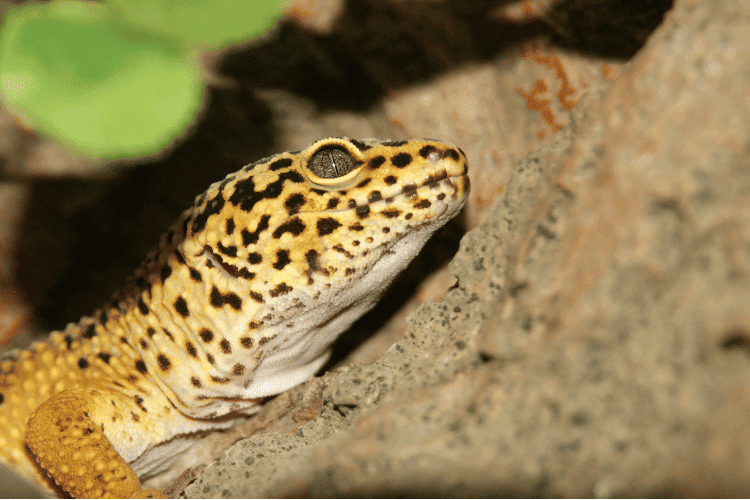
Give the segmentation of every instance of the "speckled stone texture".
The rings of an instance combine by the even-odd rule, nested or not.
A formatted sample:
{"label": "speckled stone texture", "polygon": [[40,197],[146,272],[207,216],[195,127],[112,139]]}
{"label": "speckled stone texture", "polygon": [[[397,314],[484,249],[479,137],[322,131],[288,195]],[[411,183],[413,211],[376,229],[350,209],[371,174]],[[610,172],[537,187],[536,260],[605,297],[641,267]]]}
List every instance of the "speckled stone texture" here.
{"label": "speckled stone texture", "polygon": [[750,69],[750,13],[745,2],[679,0],[655,33],[611,85],[592,88],[577,105],[570,124],[551,143],[517,162],[486,220],[466,235],[449,269],[457,281],[440,302],[427,302],[408,318],[406,334],[374,363],[343,368],[314,382],[322,393],[317,416],[297,428],[258,435],[238,444],[186,489],[187,496],[650,496],[747,496],[750,467],[750,196],[750,95],[746,84]]}

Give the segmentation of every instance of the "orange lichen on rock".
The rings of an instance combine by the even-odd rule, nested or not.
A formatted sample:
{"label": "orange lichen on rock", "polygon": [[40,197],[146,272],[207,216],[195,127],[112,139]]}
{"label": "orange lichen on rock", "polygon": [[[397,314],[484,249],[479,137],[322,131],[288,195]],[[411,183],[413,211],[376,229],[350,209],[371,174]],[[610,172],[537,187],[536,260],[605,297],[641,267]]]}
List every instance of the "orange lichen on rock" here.
{"label": "orange lichen on rock", "polygon": [[[525,51],[524,56],[539,64],[543,64],[554,71],[556,77],[560,82],[560,87],[556,94],[559,105],[565,111],[571,111],[578,102],[573,97],[577,91],[570,83],[570,79],[559,57],[555,55],[542,55],[537,48],[533,47]],[[515,90],[526,99],[529,109],[540,112],[543,119],[552,129],[554,134],[565,126],[558,122],[552,107],[552,100],[538,97],[549,90],[549,86],[541,79],[537,79],[531,90],[525,91],[520,87]],[[542,130],[539,134],[540,139],[546,135]]]}

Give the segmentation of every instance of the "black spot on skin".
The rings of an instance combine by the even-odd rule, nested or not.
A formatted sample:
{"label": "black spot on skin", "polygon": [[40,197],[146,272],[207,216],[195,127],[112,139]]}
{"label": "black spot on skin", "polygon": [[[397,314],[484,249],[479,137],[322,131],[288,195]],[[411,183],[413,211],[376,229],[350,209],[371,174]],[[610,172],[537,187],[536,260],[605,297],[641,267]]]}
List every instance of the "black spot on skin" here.
{"label": "black spot on skin", "polygon": [[301,193],[296,193],[287,198],[285,205],[290,216],[299,212],[301,208],[306,202],[305,198]]}
{"label": "black spot on skin", "polygon": [[217,245],[219,252],[227,256],[232,257],[236,257],[237,253],[237,247],[232,245],[231,245],[227,247],[223,246],[219,241]]}
{"label": "black spot on skin", "polygon": [[[256,275],[245,268],[239,268],[226,262],[220,257],[212,251],[209,246],[205,246],[204,251],[210,255],[222,268],[226,273],[235,278],[243,278],[249,280],[253,279]],[[236,247],[230,247],[235,249],[236,252]]]}
{"label": "black spot on skin", "polygon": [[191,385],[192,385],[197,388],[202,388],[202,384],[198,378],[196,377],[191,377],[190,382],[191,380]]}
{"label": "black spot on skin", "polygon": [[229,378],[225,377],[220,377],[212,376],[210,377],[213,382],[221,384],[225,384],[229,382],[230,380]]}
{"label": "black spot on skin", "polygon": [[[271,156],[265,157],[249,164],[243,167],[242,170],[244,172],[248,172],[258,165],[266,163],[270,160],[275,156],[277,156],[278,155],[273,155]],[[293,154],[297,154],[295,153],[290,153]]]}
{"label": "black spot on skin", "polygon": [[202,276],[199,271],[193,268],[189,268],[189,274],[191,279],[196,282],[202,282]]}
{"label": "black spot on skin", "polygon": [[345,271],[345,276],[347,276],[347,277],[355,273],[356,272],[355,269],[351,268],[347,268]]}
{"label": "black spot on skin", "polygon": [[203,212],[195,217],[192,227],[192,232],[197,233],[201,231],[205,228],[208,218],[212,215],[218,214],[223,209],[225,202],[222,194],[218,193],[216,197],[205,203],[206,207]]}
{"label": "black spot on skin", "polygon": [[69,350],[71,349],[71,345],[73,341],[72,337],[69,335],[65,335],[63,340],[64,340],[66,344],[66,348]]}
{"label": "black spot on skin", "polygon": [[384,234],[388,234],[390,232],[390,228],[388,227],[384,227],[383,226],[382,231]]}
{"label": "black spot on skin", "polygon": [[252,264],[256,265],[261,263],[262,261],[262,255],[256,252],[253,252],[248,255],[247,261],[251,264]]}
{"label": "black spot on skin", "polygon": [[391,162],[395,167],[399,168],[403,168],[409,165],[412,161],[412,156],[407,153],[399,153],[391,158]]}
{"label": "black spot on skin", "polygon": [[141,314],[144,316],[148,315],[149,311],[149,309],[143,300],[143,298],[139,296],[138,300],[137,301],[137,306]]}
{"label": "black spot on skin", "polygon": [[349,226],[349,229],[353,231],[360,231],[364,230],[364,227],[360,224],[358,223],[351,226]]}
{"label": "black spot on skin", "polygon": [[242,337],[240,340],[240,344],[243,348],[250,349],[251,349],[253,345],[253,341],[252,338],[246,337]]}
{"label": "black spot on skin", "polygon": [[219,344],[220,349],[221,349],[224,354],[231,354],[232,351],[230,342],[226,339],[222,339]]}
{"label": "black spot on skin", "polygon": [[366,144],[360,141],[356,140],[351,140],[350,142],[362,152],[371,149],[372,146]]}
{"label": "black spot on skin", "polygon": [[368,196],[368,202],[373,203],[382,200],[382,193],[376,190],[371,192]]}
{"label": "black spot on skin", "polygon": [[396,147],[400,147],[406,144],[408,142],[404,140],[395,140],[393,141],[385,141],[381,143],[383,146]]}
{"label": "black spot on skin", "polygon": [[279,197],[283,190],[283,185],[286,180],[296,183],[304,183],[304,177],[299,173],[295,171],[288,171],[280,174],[277,180],[268,184],[264,190],[259,192],[255,192],[255,185],[253,177],[249,177],[236,183],[233,194],[229,197],[229,202],[238,207],[242,210],[248,212],[252,211],[256,203],[264,199],[275,199]]}
{"label": "black spot on skin", "polygon": [[126,345],[129,346],[130,346],[130,344],[125,336],[121,336],[119,339],[121,343]]}
{"label": "black spot on skin", "polygon": [[133,412],[131,412],[131,416],[133,421],[138,422],[140,421],[140,416]]}
{"label": "black spot on skin", "polygon": [[284,158],[273,161],[268,168],[272,171],[276,171],[281,169],[286,168],[292,165],[293,161],[291,158]]}
{"label": "black spot on skin", "polygon": [[1,392],[0,394],[0,404],[1,406],[4,402],[4,396]]}
{"label": "black spot on skin", "polygon": [[82,337],[86,339],[90,339],[96,336],[96,333],[95,324],[91,323],[92,324],[87,325],[83,331],[82,333]]}
{"label": "black spot on skin", "polygon": [[416,184],[411,183],[406,185],[405,185],[403,189],[403,193],[407,199],[411,199],[415,197],[416,195],[417,188]]}
{"label": "black spot on skin", "polygon": [[277,239],[281,237],[284,233],[289,232],[295,237],[299,236],[305,229],[306,227],[302,221],[297,217],[293,217],[287,221],[277,227],[277,228],[272,234],[273,238]]}
{"label": "black spot on skin", "polygon": [[144,400],[141,396],[137,395],[133,398],[136,404],[142,412],[147,413],[149,413],[148,412],[147,408],[143,405]]}
{"label": "black spot on skin", "polygon": [[186,350],[191,357],[197,358],[198,355],[195,347],[191,342],[187,342],[186,345]]}
{"label": "black spot on skin", "polygon": [[244,374],[245,369],[244,365],[238,363],[233,366],[232,371],[233,375],[238,376],[240,376]]}
{"label": "black spot on skin", "polygon": [[167,329],[163,328],[162,329],[163,333],[167,336],[170,341],[174,342],[174,338],[172,334]]}
{"label": "black spot on skin", "polygon": [[358,247],[360,245],[360,241],[358,240],[354,240],[352,243],[353,246]]}
{"label": "black spot on skin", "polygon": [[336,219],[328,217],[330,218],[322,218],[317,221],[317,230],[320,237],[324,236],[332,233],[342,225]]}
{"label": "black spot on skin", "polygon": [[208,354],[206,356],[206,361],[207,359],[208,363],[212,365],[212,366],[215,365],[215,360],[213,356],[214,355]]}
{"label": "black spot on skin", "polygon": [[277,287],[273,289],[269,292],[271,296],[275,298],[276,297],[284,295],[292,291],[294,289],[288,285],[284,282],[281,282]]}
{"label": "black spot on skin", "polygon": [[319,261],[320,254],[316,250],[312,249],[305,254],[307,263],[309,267],[309,273],[311,274],[317,271],[321,268]]}
{"label": "black spot on skin", "polygon": [[269,337],[262,337],[259,342],[259,346],[262,346],[272,339]]}
{"label": "black spot on skin", "polygon": [[397,179],[394,175],[390,175],[386,177],[385,176],[384,180],[388,186],[395,184],[396,182],[397,184]]}
{"label": "black spot on skin", "polygon": [[378,168],[384,164],[386,160],[384,156],[380,155],[371,159],[368,163],[368,168],[372,170],[374,170]]}
{"label": "black spot on skin", "polygon": [[257,243],[259,239],[260,233],[268,229],[269,225],[270,215],[263,215],[259,221],[255,231],[251,232],[247,229],[243,229],[241,233],[243,240],[243,245],[246,246]]}
{"label": "black spot on skin", "polygon": [[201,338],[205,343],[209,343],[213,340],[214,336],[214,334],[211,330],[204,328],[198,333]]}
{"label": "black spot on skin", "polygon": [[445,199],[446,195],[445,193],[440,193],[439,195],[438,193],[437,199],[441,201]]}
{"label": "black spot on skin", "polygon": [[111,358],[112,355],[108,353],[98,353],[97,355],[104,363],[109,364],[109,362]]}
{"label": "black spot on skin", "polygon": [[273,265],[274,268],[278,270],[282,270],[285,266],[291,263],[291,260],[289,256],[289,250],[281,250],[277,251],[277,261]]}
{"label": "black spot on skin", "polygon": [[142,348],[142,349],[147,350],[149,346],[147,341],[144,339],[140,339],[140,341],[139,342]]}
{"label": "black spot on skin", "polygon": [[81,369],[85,369],[89,367],[89,362],[87,359],[82,357],[81,359],[80,357],[77,363],[79,368]]}
{"label": "black spot on skin", "polygon": [[180,263],[184,265],[186,264],[186,262],[183,255],[179,251],[175,251],[174,253],[176,260]]}
{"label": "black spot on skin", "polygon": [[448,178],[448,174],[446,170],[442,170],[433,176],[429,176],[428,179],[423,185],[429,183],[433,183],[437,184],[438,182]]}
{"label": "black spot on skin", "polygon": [[177,313],[184,318],[188,317],[190,313],[189,312],[187,303],[185,299],[181,296],[176,299],[174,303],[174,308]]}
{"label": "black spot on skin", "polygon": [[413,216],[413,214],[411,213],[407,213],[404,218],[407,220],[410,220]]}
{"label": "black spot on skin", "polygon": [[366,186],[370,183],[372,179],[368,178],[360,182],[356,187],[358,188],[362,188]]}
{"label": "black spot on skin", "polygon": [[445,156],[450,158],[454,160],[455,161],[459,161],[460,155],[459,157],[459,153],[455,150],[453,149],[449,149],[444,152]]}
{"label": "black spot on skin", "polygon": [[334,209],[338,206],[339,202],[339,199],[337,198],[332,198],[328,201],[327,205],[327,209]]}
{"label": "black spot on skin", "polygon": [[[212,252],[210,248],[206,246],[207,247],[203,247],[204,251],[210,255],[221,267],[227,274],[234,278],[242,278],[249,280],[255,278],[255,274],[242,267],[234,266]],[[236,251],[238,247],[232,247]]]}
{"label": "black spot on skin", "polygon": [[252,321],[249,323],[249,327],[252,329],[257,329],[261,328],[263,324],[262,321]]}
{"label": "black spot on skin", "polygon": [[388,209],[381,212],[381,214],[387,218],[393,218],[398,217],[401,213],[402,212],[397,209],[393,208],[394,209]]}
{"label": "black spot on skin", "polygon": [[140,360],[136,361],[135,366],[136,370],[142,374],[147,374],[148,372],[145,362],[143,360]]}
{"label": "black spot on skin", "polygon": [[214,286],[210,294],[210,304],[216,308],[220,308],[224,306],[224,305],[228,305],[235,310],[240,310],[242,305],[242,301],[238,295],[232,292],[227,293],[222,295],[216,286]]}
{"label": "black spot on skin", "polygon": [[357,207],[355,211],[356,214],[360,219],[365,218],[370,214],[370,209],[369,205],[363,205],[365,206]]}
{"label": "black spot on skin", "polygon": [[148,338],[153,338],[156,332],[154,328],[153,327],[149,327],[147,330],[147,335],[150,337]]}
{"label": "black spot on skin", "polygon": [[355,200],[354,199],[350,199],[348,202],[348,207],[353,209],[357,207],[357,204]]}
{"label": "black spot on skin", "polygon": [[426,158],[432,153],[437,151],[436,147],[432,145],[426,145],[420,149],[419,154],[421,157]]}
{"label": "black spot on skin", "polygon": [[164,372],[168,371],[171,367],[171,363],[168,357],[161,353],[157,355],[157,362],[160,369]]}
{"label": "black spot on skin", "polygon": [[226,233],[229,235],[233,234],[234,231],[236,226],[234,221],[231,217],[227,219],[226,224]]}
{"label": "black spot on skin", "polygon": [[431,202],[425,199],[420,201],[414,205],[415,208],[424,209],[428,208],[431,206]]}
{"label": "black spot on skin", "polygon": [[190,221],[190,218],[186,216],[182,223],[182,235],[187,235],[188,233],[188,225]]}

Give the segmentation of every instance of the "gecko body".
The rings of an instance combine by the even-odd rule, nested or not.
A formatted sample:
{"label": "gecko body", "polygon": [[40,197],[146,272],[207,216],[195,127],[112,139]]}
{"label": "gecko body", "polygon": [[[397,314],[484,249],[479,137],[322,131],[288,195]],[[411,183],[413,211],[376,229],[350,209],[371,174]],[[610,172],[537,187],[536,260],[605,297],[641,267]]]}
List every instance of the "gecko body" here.
{"label": "gecko body", "polygon": [[143,494],[139,481],[162,470],[202,432],[229,427],[244,416],[256,412],[263,401],[308,379],[326,362],[333,340],[373,306],[396,275],[410,262],[431,235],[461,210],[469,191],[466,156],[458,147],[431,140],[388,141],[331,138],[318,141],[303,150],[264,158],[211,185],[171,227],[125,287],[101,309],[24,350],[5,354],[0,363],[0,461],[50,489],[55,483],[75,497],[124,497]]}

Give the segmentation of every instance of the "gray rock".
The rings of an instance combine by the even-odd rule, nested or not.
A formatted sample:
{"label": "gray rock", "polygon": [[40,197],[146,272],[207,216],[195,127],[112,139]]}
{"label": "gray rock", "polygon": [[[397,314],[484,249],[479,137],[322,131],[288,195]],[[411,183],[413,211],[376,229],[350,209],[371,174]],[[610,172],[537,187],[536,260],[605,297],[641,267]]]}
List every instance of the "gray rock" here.
{"label": "gray rock", "polygon": [[376,362],[337,370],[312,383],[324,386],[315,417],[295,429],[254,436],[238,445],[186,489],[186,496],[603,496],[747,496],[750,465],[750,205],[750,101],[746,83],[750,68],[750,16],[746,3],[735,1],[706,2],[679,0],[664,22],[611,86],[594,87],[576,106],[571,123],[554,143],[518,161],[487,219],[465,236],[450,269],[457,281],[440,302],[425,302],[408,320],[407,333]]}

